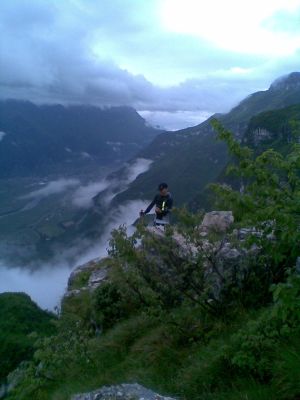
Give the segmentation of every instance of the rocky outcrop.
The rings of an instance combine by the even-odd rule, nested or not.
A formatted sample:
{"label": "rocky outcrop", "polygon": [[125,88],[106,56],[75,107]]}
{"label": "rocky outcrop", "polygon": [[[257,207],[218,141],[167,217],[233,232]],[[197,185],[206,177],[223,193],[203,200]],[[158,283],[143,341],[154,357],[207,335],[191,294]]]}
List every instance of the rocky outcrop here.
{"label": "rocky outcrop", "polygon": [[[224,286],[233,284],[239,285],[243,280],[254,258],[256,257],[260,250],[255,243],[250,246],[245,246],[245,241],[249,236],[262,237],[263,232],[253,228],[244,228],[232,230],[234,219],[233,215],[231,211],[213,211],[205,214],[202,223],[197,227],[195,227],[196,239],[192,244],[189,239],[175,230],[172,234],[173,243],[172,248],[174,248],[173,254],[182,259],[189,259],[189,262],[202,263],[205,270],[205,278],[209,284],[212,298],[219,300]],[[163,241],[166,233],[159,228],[153,227],[147,227],[148,232]],[[152,254],[149,258],[161,264],[161,271],[167,271],[163,263],[158,254]]]}
{"label": "rocky outcrop", "polygon": [[199,228],[202,232],[210,232],[223,233],[227,232],[232,225],[234,221],[234,217],[233,216],[232,211],[213,211],[205,214],[201,225]]}
{"label": "rocky outcrop", "polygon": [[71,400],[175,400],[174,398],[162,396],[138,384],[120,384],[122,385],[109,386],[105,386],[99,389],[92,392],[82,394],[78,394],[72,397]]}
{"label": "rocky outcrop", "polygon": [[264,128],[259,127],[255,129],[252,134],[254,145],[256,146],[261,142],[265,140],[271,139],[274,135],[273,133]]}
{"label": "rocky outcrop", "polygon": [[79,266],[73,270],[68,280],[67,290],[64,296],[65,297],[75,296],[79,294],[84,290],[92,292],[96,289],[102,284],[108,280],[108,273],[110,268],[108,264],[108,258],[102,259],[98,258],[90,261],[89,262]]}
{"label": "rocky outcrop", "polygon": [[[245,274],[254,257],[258,254],[259,248],[254,244],[249,248],[244,245],[246,240],[250,236],[261,237],[263,233],[257,229],[251,228],[244,228],[232,230],[234,219],[233,215],[231,211],[213,211],[205,214],[202,223],[194,228],[198,238],[193,242],[178,231],[175,228],[172,233],[172,253],[174,257],[178,257],[182,260],[187,259],[191,262],[199,263],[200,258],[205,269],[205,276],[210,285],[212,292],[212,297],[219,299],[224,285],[233,283],[237,284],[242,281]],[[97,259],[80,266],[73,271],[68,282],[68,289],[65,295],[65,298],[79,295],[83,290],[92,292],[102,284],[109,280],[109,258],[101,259]],[[167,274],[168,270],[161,256],[153,246],[143,239],[139,244],[148,254],[149,262],[154,262],[159,265],[162,273]],[[163,228],[151,226],[147,226],[147,233],[161,241],[170,239]]]}

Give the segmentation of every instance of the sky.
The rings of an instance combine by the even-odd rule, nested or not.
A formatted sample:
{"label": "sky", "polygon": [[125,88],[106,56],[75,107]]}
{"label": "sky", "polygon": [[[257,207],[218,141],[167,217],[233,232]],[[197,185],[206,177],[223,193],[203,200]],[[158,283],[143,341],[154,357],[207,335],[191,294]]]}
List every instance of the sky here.
{"label": "sky", "polygon": [[300,0],[76,0],[0,0],[0,97],[31,100],[37,103],[80,103],[107,106],[129,105],[135,108],[151,123],[169,129],[177,129],[199,123],[214,112],[226,112],[250,93],[268,88],[274,79],[299,69],[300,53]]}

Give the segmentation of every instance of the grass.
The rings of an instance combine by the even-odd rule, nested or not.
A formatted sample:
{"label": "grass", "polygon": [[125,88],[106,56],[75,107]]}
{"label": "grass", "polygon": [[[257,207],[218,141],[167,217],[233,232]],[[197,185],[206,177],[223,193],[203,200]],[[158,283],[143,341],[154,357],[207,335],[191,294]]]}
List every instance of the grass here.
{"label": "grass", "polygon": [[[295,337],[283,346],[278,345],[274,351],[276,355],[274,365],[274,378],[272,382],[259,381],[250,375],[246,376],[228,364],[226,357],[234,336],[238,330],[244,328],[248,321],[255,319],[255,312],[238,313],[232,323],[224,321],[216,323],[213,336],[191,341],[183,339],[180,334],[163,319],[152,318],[144,314],[138,315],[119,323],[99,337],[92,337],[88,340],[87,347],[93,356],[90,367],[82,364],[79,355],[73,354],[74,358],[68,369],[57,375],[53,382],[40,387],[38,394],[18,398],[18,400],[30,398],[37,399],[68,400],[73,393],[88,392],[105,385],[137,382],[162,394],[173,396],[182,400],[273,400],[296,399],[300,392],[299,381],[300,360],[299,353],[299,337]],[[81,303],[76,305],[82,314],[82,303],[86,300],[81,297]],[[181,318],[179,309],[177,318]],[[8,397],[13,400],[18,397]]]}

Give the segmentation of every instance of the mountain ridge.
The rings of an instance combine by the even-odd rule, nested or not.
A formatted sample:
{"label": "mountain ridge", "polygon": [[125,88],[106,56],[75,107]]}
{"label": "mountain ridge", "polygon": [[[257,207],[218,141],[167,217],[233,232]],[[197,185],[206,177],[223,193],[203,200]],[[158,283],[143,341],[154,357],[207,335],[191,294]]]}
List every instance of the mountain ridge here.
{"label": "mountain ridge", "polygon": [[[213,117],[192,128],[172,132],[161,133],[138,155],[147,158],[155,157],[154,161],[148,171],[136,179],[127,190],[117,196],[115,201],[120,202],[138,197],[145,199],[150,199],[159,181],[165,180],[169,183],[177,205],[189,203],[192,197],[203,190],[207,184],[216,179],[222,171],[229,159],[225,146],[215,140],[215,135],[209,123]],[[247,124],[253,116],[265,111],[278,109],[295,104],[300,103],[300,73],[292,73],[281,79],[281,89],[274,90],[274,83],[270,85],[269,89],[251,94],[243,100],[227,114],[216,114],[221,123],[228,129],[232,130],[237,138],[242,138],[247,128]],[[288,89],[283,85],[288,82]],[[295,82],[291,87],[290,81]],[[192,173],[197,169],[197,174]],[[160,148],[164,150],[160,153]]]}
{"label": "mountain ridge", "polygon": [[51,105],[37,105],[31,102],[10,99],[0,101],[0,130],[2,134],[0,140],[0,177],[23,176],[27,174],[39,175],[51,172],[62,172],[91,165],[106,165],[116,161],[121,162],[130,158],[140,149],[152,140],[160,131],[147,125],[146,121],[131,107],[113,107],[101,108],[89,105],[74,105],[64,106],[59,104]]}

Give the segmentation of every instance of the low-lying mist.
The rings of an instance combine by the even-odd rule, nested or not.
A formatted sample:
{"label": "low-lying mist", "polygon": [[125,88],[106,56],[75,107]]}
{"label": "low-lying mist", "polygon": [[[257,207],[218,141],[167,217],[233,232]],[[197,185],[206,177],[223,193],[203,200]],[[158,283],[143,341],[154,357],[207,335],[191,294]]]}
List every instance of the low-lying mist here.
{"label": "low-lying mist", "polygon": [[[107,213],[103,230],[99,239],[93,242],[78,243],[72,247],[58,250],[55,257],[51,260],[47,262],[43,262],[36,260],[29,265],[8,265],[0,258],[0,292],[25,292],[30,295],[32,299],[45,309],[53,310],[58,306],[66,288],[69,275],[74,268],[87,262],[92,259],[100,257],[104,257],[107,253],[111,231],[123,224],[128,227],[129,232],[134,230],[132,225],[137,218],[141,209],[145,208],[147,202],[139,200],[135,200],[123,204]],[[73,197],[78,201],[77,206],[85,207],[89,204],[91,197],[95,195],[95,192],[105,190],[109,184],[109,181],[103,180],[100,182],[90,183],[77,188],[77,196]],[[149,167],[152,161],[143,159],[138,159],[131,165],[126,167],[128,170],[127,179],[123,179],[118,182],[114,181],[114,185],[118,184],[120,190],[126,189],[127,185],[135,179],[140,173],[145,172]],[[59,189],[67,182],[59,181]],[[45,191],[34,194],[43,195],[47,195]],[[50,192],[58,188],[52,185]],[[80,250],[81,245],[86,250],[82,253]],[[111,202],[113,195],[109,199]]]}
{"label": "low-lying mist", "polygon": [[86,252],[80,256],[72,263],[66,260],[72,251],[77,254],[78,248],[67,249],[66,253],[62,253],[49,262],[33,266],[34,268],[30,269],[20,266],[6,267],[4,263],[0,259],[0,292],[25,292],[30,295],[33,300],[38,303],[41,308],[52,310],[58,306],[61,298],[66,288],[68,278],[71,272],[75,267],[85,263],[92,259],[106,256],[109,244],[109,240],[111,231],[123,224],[127,225],[129,231],[133,231],[132,223],[137,219],[140,209],[145,208],[145,202],[139,200],[137,201],[132,201],[117,208],[114,213],[98,241],[94,243],[90,243],[90,246]]}

